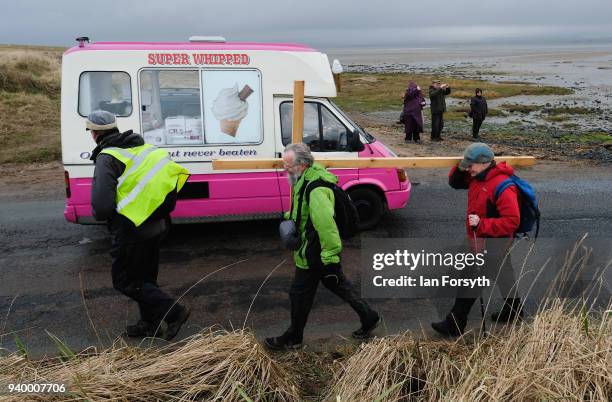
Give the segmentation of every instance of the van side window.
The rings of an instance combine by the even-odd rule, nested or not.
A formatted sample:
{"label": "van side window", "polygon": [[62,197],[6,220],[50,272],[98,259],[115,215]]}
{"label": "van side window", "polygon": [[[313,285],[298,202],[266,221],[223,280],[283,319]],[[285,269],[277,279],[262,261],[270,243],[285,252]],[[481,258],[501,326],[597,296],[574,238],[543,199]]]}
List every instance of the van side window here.
{"label": "van side window", "polygon": [[183,70],[159,70],[147,69],[141,71],[140,76],[141,118],[143,135],[145,142],[156,145],[204,145],[204,140],[201,109],[200,79],[198,70],[189,71]]}
{"label": "van side window", "polygon": [[[344,124],[338,120],[334,114],[325,106],[317,102],[305,102],[304,107],[304,127],[303,142],[308,145],[313,152],[331,152],[348,151],[347,136],[348,130]],[[280,104],[281,132],[283,145],[288,145],[291,141],[292,134],[293,104],[290,100]]]}
{"label": "van side window", "polygon": [[125,117],[131,115],[132,111],[132,101],[130,76],[125,72],[92,72],[81,73],[79,81],[79,94],[78,111],[81,116],[85,117],[89,115],[92,111],[101,109],[112,113],[120,117]]}

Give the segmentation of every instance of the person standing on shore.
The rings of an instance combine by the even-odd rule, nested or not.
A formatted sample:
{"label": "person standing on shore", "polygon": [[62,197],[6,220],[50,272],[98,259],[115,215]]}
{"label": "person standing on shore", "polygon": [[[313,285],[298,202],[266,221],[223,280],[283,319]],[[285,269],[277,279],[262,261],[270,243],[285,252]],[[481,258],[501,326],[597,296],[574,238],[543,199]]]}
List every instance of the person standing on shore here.
{"label": "person standing on shore", "polygon": [[471,98],[470,105],[470,111],[469,116],[473,119],[472,134],[474,139],[480,139],[479,132],[480,128],[488,113],[488,108],[486,100],[482,95],[482,91],[480,88],[476,88],[475,92],[475,96]]}
{"label": "person standing on shore", "polygon": [[446,106],[445,97],[451,93],[451,88],[446,83],[442,83],[438,80],[434,80],[429,89],[430,104],[432,119],[432,124],[431,141],[442,141],[441,134],[444,126],[443,115],[446,110]]}
{"label": "person standing on shore", "polygon": [[423,131],[423,119],[422,110],[425,105],[425,101],[420,88],[415,82],[410,81],[404,96],[403,107],[404,117],[405,139],[405,143],[412,141],[416,143],[421,143],[420,135]]}

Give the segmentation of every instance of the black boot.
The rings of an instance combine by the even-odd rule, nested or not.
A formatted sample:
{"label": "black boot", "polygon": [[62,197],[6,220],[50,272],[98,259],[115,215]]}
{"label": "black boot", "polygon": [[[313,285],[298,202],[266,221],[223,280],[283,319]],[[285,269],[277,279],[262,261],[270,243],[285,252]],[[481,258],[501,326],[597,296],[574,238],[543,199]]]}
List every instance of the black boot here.
{"label": "black boot", "polygon": [[378,327],[381,321],[379,314],[375,312],[373,312],[372,318],[365,323],[362,323],[361,327],[352,333],[352,337],[355,339],[366,339],[370,337],[373,330]]}
{"label": "black boot", "polygon": [[165,340],[169,341],[173,339],[178,333],[180,329],[185,322],[189,317],[190,313],[190,309],[181,305],[177,305],[178,309],[170,321],[167,321],[167,328],[164,332],[162,336]]}
{"label": "black boot", "polygon": [[519,319],[519,320],[523,318],[523,313],[522,306],[520,298],[506,298],[503,306],[501,310],[492,314],[492,321],[499,323],[505,323]]}
{"label": "black boot", "polygon": [[461,315],[454,313],[449,313],[444,320],[439,322],[435,322],[431,324],[432,328],[439,333],[446,336],[458,336],[462,335],[466,326],[467,322],[467,316]]}
{"label": "black boot", "polygon": [[125,332],[128,337],[150,337],[154,335],[157,327],[154,323],[148,321],[140,320],[136,324],[128,325]]}
{"label": "black boot", "polygon": [[300,349],[303,345],[301,339],[297,339],[294,335],[289,332],[286,332],[280,336],[276,337],[266,338],[264,341],[264,345],[269,349],[275,351],[289,350],[293,350]]}

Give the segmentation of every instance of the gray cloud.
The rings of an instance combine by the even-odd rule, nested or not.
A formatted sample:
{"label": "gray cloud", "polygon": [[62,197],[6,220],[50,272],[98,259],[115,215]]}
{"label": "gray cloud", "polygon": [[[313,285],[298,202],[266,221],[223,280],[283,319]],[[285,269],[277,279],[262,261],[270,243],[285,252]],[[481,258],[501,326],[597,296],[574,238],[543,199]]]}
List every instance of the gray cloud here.
{"label": "gray cloud", "polygon": [[72,0],[23,0],[4,6],[0,22],[0,43],[71,45],[76,36],[87,35],[99,41],[181,41],[195,34],[223,35],[230,40],[285,41],[303,42],[318,47],[407,45],[518,41],[591,40],[612,41],[612,25],[609,18],[612,13],[612,3],[608,0],[583,0],[579,2],[543,0],[536,2],[527,0],[499,1],[468,0],[435,2],[396,0],[381,1],[313,0],[308,2],[292,0],[281,1],[263,0],[248,1],[230,0],[223,1],[167,0],[134,1],[112,0],[91,2]]}

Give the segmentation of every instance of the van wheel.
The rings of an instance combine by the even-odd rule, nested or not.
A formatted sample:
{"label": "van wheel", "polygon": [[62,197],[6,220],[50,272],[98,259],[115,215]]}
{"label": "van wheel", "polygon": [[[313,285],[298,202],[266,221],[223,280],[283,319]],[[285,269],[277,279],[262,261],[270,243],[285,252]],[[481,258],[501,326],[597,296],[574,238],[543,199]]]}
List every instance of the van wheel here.
{"label": "van wheel", "polygon": [[360,231],[372,229],[379,223],[383,214],[383,202],[379,195],[373,190],[366,188],[358,188],[353,190],[349,193],[359,215],[360,220],[359,229]]}

